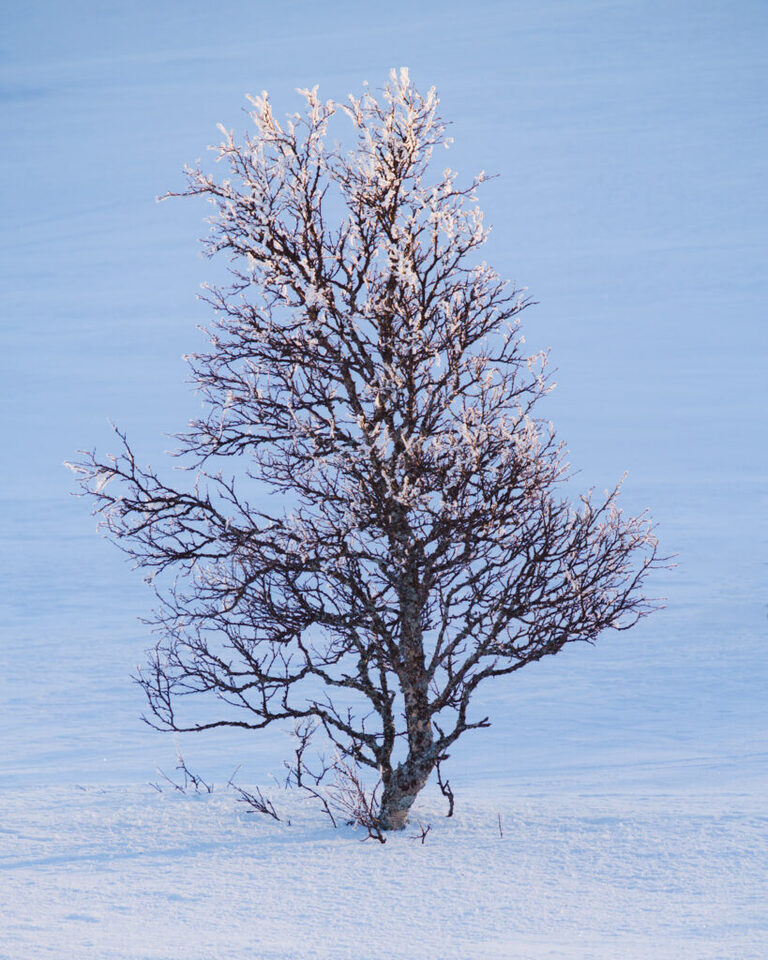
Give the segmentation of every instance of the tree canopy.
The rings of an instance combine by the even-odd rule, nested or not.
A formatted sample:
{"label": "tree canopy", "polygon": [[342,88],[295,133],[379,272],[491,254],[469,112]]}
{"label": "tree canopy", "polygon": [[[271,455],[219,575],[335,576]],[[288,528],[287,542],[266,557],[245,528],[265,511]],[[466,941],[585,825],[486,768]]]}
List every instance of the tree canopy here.
{"label": "tree canopy", "polygon": [[[567,642],[592,641],[606,628],[627,629],[652,608],[641,587],[656,558],[656,542],[647,516],[628,518],[618,509],[618,488],[596,503],[587,493],[573,506],[563,494],[565,451],[535,406],[550,389],[543,355],[529,356],[518,323],[528,301],[478,256],[488,233],[475,197],[484,175],[461,187],[452,171],[435,172],[434,151],[449,144],[434,89],[423,96],[400,70],[377,98],[368,90],[344,103],[321,100],[316,89],[303,91],[304,110],[280,122],[266,94],[250,99],[254,131],[239,140],[226,129],[218,153],[225,177],[191,167],[185,195],[205,197],[213,206],[207,252],[227,259],[231,280],[204,293],[214,312],[207,351],[188,358],[205,410],[180,437],[180,454],[190,470],[188,485],[168,485],[152,468],[140,468],[126,440],[118,456],[85,455],[77,468],[111,537],[156,581],[158,643],[139,679],[148,697],[151,724],[180,732],[228,725],[258,729],[277,721],[307,721],[319,725],[344,757],[379,773],[384,789],[376,814],[383,829],[403,827],[414,798],[459,736],[490,721],[470,709],[477,685],[560,651]],[[354,135],[351,150],[330,141],[329,129],[346,120]],[[197,713],[192,703],[202,697],[216,707]]]}

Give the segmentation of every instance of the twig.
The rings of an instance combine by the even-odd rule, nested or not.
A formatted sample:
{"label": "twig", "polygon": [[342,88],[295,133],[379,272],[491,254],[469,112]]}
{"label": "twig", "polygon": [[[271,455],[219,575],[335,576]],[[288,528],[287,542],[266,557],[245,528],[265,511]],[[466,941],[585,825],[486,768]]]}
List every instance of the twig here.
{"label": "twig", "polygon": [[247,812],[255,812],[269,816],[279,822],[282,822],[276,811],[272,801],[263,795],[260,788],[256,787],[256,793],[250,793],[235,783],[234,778],[241,766],[238,766],[233,773],[228,782],[227,785],[233,789],[237,795],[237,802],[241,802],[247,804],[251,809]]}
{"label": "twig", "polygon": [[454,796],[449,780],[442,781],[440,761],[439,759],[436,763],[436,772],[438,785],[442,794],[448,801],[449,805],[449,809],[446,817],[449,818],[453,816],[454,808]]}
{"label": "twig", "polygon": [[[213,793],[214,789],[214,785],[205,781],[202,777],[190,771],[182,755],[180,750],[177,751],[177,763],[176,770],[181,771],[183,775],[183,783],[179,784],[160,768],[156,768],[158,774],[178,792],[186,795],[192,785],[196,794],[204,791],[209,794]],[[159,792],[163,792],[162,786],[158,783],[151,782],[150,785]]]}
{"label": "twig", "polygon": [[425,842],[426,838],[431,829],[431,824],[427,824],[425,828],[421,821],[417,821],[420,833],[414,834],[409,838],[413,840],[420,839],[422,846]]}
{"label": "twig", "polygon": [[255,812],[261,814],[268,815],[276,821],[281,822],[281,818],[278,815],[272,802],[262,794],[261,790],[257,787],[255,793],[251,793],[235,784],[230,782],[231,787],[237,794],[237,801],[247,804],[251,808],[248,812]]}
{"label": "twig", "polygon": [[333,762],[330,768],[334,776],[334,783],[328,787],[328,804],[349,818],[347,822],[352,825],[364,827],[367,835],[363,840],[374,839],[383,844],[386,843],[386,838],[380,825],[376,811],[378,806],[377,792],[381,783],[380,779],[369,794],[360,777],[357,766],[353,760],[349,762],[338,756]]}
{"label": "twig", "polygon": [[300,787],[303,790],[313,798],[319,800],[323,807],[324,811],[330,820],[335,830],[338,827],[337,822],[329,805],[326,798],[321,792],[305,783]]}

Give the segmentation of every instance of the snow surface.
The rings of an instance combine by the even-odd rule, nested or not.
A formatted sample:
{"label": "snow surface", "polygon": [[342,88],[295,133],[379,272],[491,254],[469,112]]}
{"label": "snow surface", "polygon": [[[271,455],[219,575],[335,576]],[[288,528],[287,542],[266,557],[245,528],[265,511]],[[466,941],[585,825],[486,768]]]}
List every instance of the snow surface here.
{"label": "snow surface", "polygon": [[322,958],[326,960],[483,958],[604,958],[676,960],[763,960],[768,931],[767,816],[755,800],[732,799],[725,806],[676,798],[646,799],[537,797],[465,806],[449,821],[434,800],[422,805],[420,820],[432,826],[423,846],[413,829],[391,838],[385,846],[324,825],[314,808],[273,791],[278,813],[291,818],[291,826],[242,813],[227,793],[187,797],[142,788],[74,788],[39,791],[12,790],[6,795],[0,872],[15,913],[4,925],[0,957],[96,957],[111,960]]}
{"label": "snow surface", "polygon": [[[0,958],[299,958],[306,957],[703,958],[741,960],[766,957],[768,743],[767,572],[768,548],[766,137],[768,7],[752,0],[571,0],[390,3],[145,2],[130,4],[8,0],[4,7],[0,96],[3,126],[0,291],[4,348],[0,355],[2,454],[0,512]],[[85,445],[110,450],[109,416],[128,433],[141,460],[155,464],[195,409],[179,355],[196,350],[206,313],[193,294],[214,268],[196,256],[205,211],[189,201],[154,205],[154,196],[182,185],[181,167],[218,139],[216,122],[239,129],[245,93],[269,89],[278,112],[295,107],[293,88],[319,83],[321,95],[340,97],[404,63],[419,86],[437,85],[457,143],[446,158],[466,178],[481,168],[501,174],[481,194],[487,221],[495,224],[487,259],[541,302],[523,317],[530,348],[551,346],[558,384],[548,411],[581,471],[574,485],[608,487],[627,469],[624,506],[653,511],[663,546],[679,565],[653,584],[668,608],[629,633],[565,652],[485,691],[477,706],[495,725],[458,745],[448,771],[457,793],[457,817],[447,821],[433,790],[414,810],[432,829],[425,845],[399,836],[383,847],[328,828],[317,811],[280,796],[294,823],[290,828],[246,815],[227,790],[197,799],[154,792],[155,767],[174,768],[174,743],[139,724],[140,693],[128,679],[150,641],[139,621],[152,598],[111,547],[101,542],[61,463]],[[222,784],[239,763],[242,783],[268,785],[289,745],[284,731],[257,737],[226,733],[181,740],[189,767]]]}

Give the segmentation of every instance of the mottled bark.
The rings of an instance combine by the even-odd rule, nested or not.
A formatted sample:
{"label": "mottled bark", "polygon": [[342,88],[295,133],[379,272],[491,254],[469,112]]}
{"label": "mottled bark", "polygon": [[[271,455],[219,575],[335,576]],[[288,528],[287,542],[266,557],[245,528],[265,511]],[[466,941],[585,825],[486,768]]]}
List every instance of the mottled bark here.
{"label": "mottled bark", "polygon": [[379,815],[380,824],[384,830],[398,830],[404,828],[411,807],[417,796],[426,784],[436,764],[437,753],[432,725],[432,712],[429,699],[428,684],[424,661],[423,638],[419,622],[420,612],[417,601],[413,599],[404,603],[405,611],[399,678],[403,695],[408,745],[408,753],[405,760],[383,776],[383,790]]}
{"label": "mottled bark", "polygon": [[379,816],[379,822],[383,830],[401,830],[406,826],[410,810],[419,793],[427,783],[434,766],[433,756],[417,758],[410,755],[408,760],[397,768],[383,791]]}

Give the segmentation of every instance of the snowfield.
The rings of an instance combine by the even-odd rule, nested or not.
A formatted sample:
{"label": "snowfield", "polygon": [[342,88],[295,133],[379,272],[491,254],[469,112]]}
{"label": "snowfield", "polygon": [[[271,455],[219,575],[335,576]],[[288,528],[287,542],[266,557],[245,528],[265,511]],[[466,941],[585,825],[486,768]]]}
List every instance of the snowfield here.
{"label": "snowfield", "polygon": [[[0,458],[0,959],[5,960],[474,960],[764,960],[768,955],[768,386],[766,136],[768,4],[723,0],[429,0],[369,5],[343,0],[97,3],[93,0],[6,0],[0,66],[2,220],[0,224]],[[181,169],[220,139],[215,123],[242,131],[244,94],[270,90],[279,115],[296,108],[295,87],[319,85],[322,98],[380,85],[401,64],[421,88],[436,84],[456,142],[444,158],[465,180],[481,168],[501,175],[479,196],[492,230],[487,261],[540,302],[521,318],[531,350],[550,347],[558,384],[546,412],[571,451],[577,489],[611,487],[626,469],[623,506],[631,514],[650,507],[664,552],[678,559],[651,584],[667,607],[632,630],[545,659],[481,693],[475,709],[494,726],[458,742],[446,770],[458,798],[454,819],[433,787],[420,796],[412,817],[432,826],[423,846],[410,829],[382,845],[330,827],[316,806],[271,789],[290,826],[248,814],[223,785],[238,763],[240,784],[267,787],[291,748],[284,731],[180,738],[189,768],[218,784],[212,796],[152,790],[156,766],[173,772],[174,743],[141,724],[142,695],[130,678],[152,640],[141,622],[153,598],[116,550],[100,540],[63,464],[83,448],[114,451],[109,416],[130,436],[140,461],[165,470],[163,452],[198,409],[181,355],[199,350],[208,312],[194,297],[213,266],[197,255],[206,207],[153,198],[183,185]]]}
{"label": "snowfield", "polygon": [[768,939],[768,821],[764,806],[744,796],[694,800],[675,797],[520,797],[514,802],[460,801],[453,819],[445,819],[443,804],[432,798],[418,805],[416,817],[432,827],[423,845],[410,829],[381,845],[343,828],[335,832],[312,805],[274,789],[271,794],[279,813],[291,819],[291,826],[246,813],[227,791],[203,795],[160,794],[147,788],[81,788],[7,791],[4,795],[0,868],[3,894],[0,955],[4,958],[99,958],[103,960],[296,960],[398,960],[459,958],[625,960],[763,960]]}

